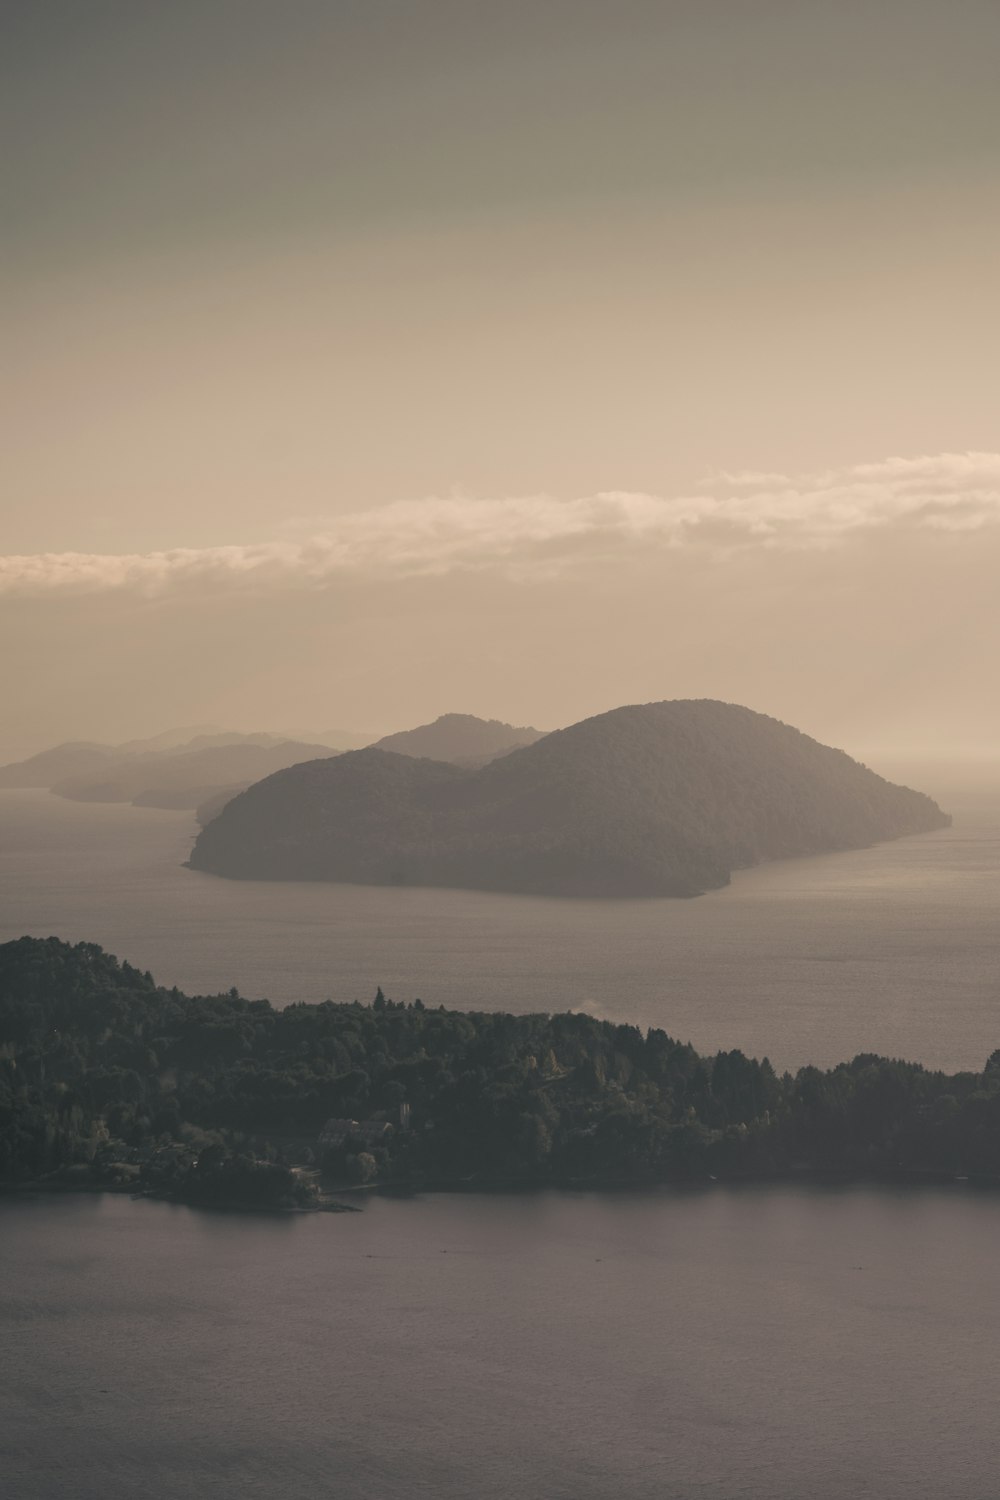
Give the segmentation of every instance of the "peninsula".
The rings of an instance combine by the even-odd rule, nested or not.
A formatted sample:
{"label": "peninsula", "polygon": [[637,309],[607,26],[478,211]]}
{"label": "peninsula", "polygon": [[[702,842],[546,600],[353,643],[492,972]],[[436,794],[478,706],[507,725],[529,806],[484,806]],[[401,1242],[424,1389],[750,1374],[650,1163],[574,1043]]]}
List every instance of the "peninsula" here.
{"label": "peninsula", "polygon": [[373,1004],[272,1005],[237,994],[189,997],[91,945],[25,937],[0,946],[0,1182],[7,1187],[120,1187],[201,1204],[290,1208],[314,1205],[325,1183],[488,1188],[509,1184],[606,1186],[674,1180],[776,1178],[803,1172],[1000,1177],[1000,1049],[978,1071],[947,1076],[915,1064],[863,1054],[826,1072],[807,1065],[791,1075],[733,1049],[705,1057],[661,1029],[612,1024],[581,1014],[455,1012],[376,996]]}

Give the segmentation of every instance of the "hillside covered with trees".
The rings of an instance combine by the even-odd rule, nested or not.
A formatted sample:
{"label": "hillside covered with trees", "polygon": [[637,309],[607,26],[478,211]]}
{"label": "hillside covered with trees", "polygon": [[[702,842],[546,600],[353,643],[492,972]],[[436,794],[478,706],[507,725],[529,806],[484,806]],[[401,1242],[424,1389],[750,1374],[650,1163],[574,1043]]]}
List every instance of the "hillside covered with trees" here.
{"label": "hillside covered with trees", "polygon": [[516,727],[495,719],[485,720],[469,714],[447,713],[431,723],[385,736],[375,742],[375,748],[418,758],[426,758],[470,766],[482,765],[515,749],[535,742],[543,737],[543,732],[528,726]]}
{"label": "hillside covered with trees", "polygon": [[[283,1010],[236,994],[190,998],[88,944],[25,938],[0,946],[0,1181],[121,1185],[204,1203],[309,1204],[314,1190],[299,1168],[321,1169],[330,1181],[489,1186],[512,1183],[606,1185],[715,1177],[763,1179],[806,1171],[870,1175],[912,1173],[1000,1176],[1000,1050],[982,1070],[950,1076],[904,1062],[864,1054],[825,1073],[811,1066],[779,1076],[769,1063],[732,1051],[706,1057],[660,1030],[612,1024],[574,1013],[518,1015],[448,1011],[376,997],[374,1004],[293,1005]],[[360,1122],[324,1150],[318,1136],[329,1119]]]}
{"label": "hillside covered with trees", "polygon": [[308,879],[380,884],[455,886],[546,894],[596,896],[691,896],[727,883],[733,870],[770,859],[835,851],[946,826],[949,820],[929,797],[889,782],[848,757],[771,718],[734,705],[707,700],[680,700],[621,708],[553,732],[474,771],[429,759],[415,760],[375,747],[293,767],[256,784],[224,807],[199,835],[190,860],[192,868],[237,878]]}

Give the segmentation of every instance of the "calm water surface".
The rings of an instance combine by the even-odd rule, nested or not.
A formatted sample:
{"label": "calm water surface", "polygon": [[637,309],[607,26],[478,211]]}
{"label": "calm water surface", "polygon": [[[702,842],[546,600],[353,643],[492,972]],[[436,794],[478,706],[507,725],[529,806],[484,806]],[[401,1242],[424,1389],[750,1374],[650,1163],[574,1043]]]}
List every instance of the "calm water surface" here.
{"label": "calm water surface", "polygon": [[693,901],[579,901],[449,891],[226,881],[182,868],[193,836],[191,814],[66,802],[45,792],[0,792],[0,941],[26,933],[94,941],[187,991],[214,992],[236,984],[244,994],[276,1001],[370,998],[378,983],[395,999],[482,1009],[580,1009],[609,1018],[663,1028],[707,1051],[736,1046],[783,1066],[830,1065],[864,1050],[902,1056],[947,1069],[978,1068],[1000,1043],[1000,790],[997,785],[966,801],[947,800],[956,815],[953,829],[856,852],[774,864],[737,875],[731,887]]}
{"label": "calm water surface", "polygon": [[260,1500],[544,1497],[551,1500],[994,1500],[1000,1472],[1000,1195],[952,1189],[718,1189],[660,1195],[449,1197],[370,1202],[362,1214],[278,1220],[216,1215],[116,1196],[0,1203],[0,1476],[9,1500]]}

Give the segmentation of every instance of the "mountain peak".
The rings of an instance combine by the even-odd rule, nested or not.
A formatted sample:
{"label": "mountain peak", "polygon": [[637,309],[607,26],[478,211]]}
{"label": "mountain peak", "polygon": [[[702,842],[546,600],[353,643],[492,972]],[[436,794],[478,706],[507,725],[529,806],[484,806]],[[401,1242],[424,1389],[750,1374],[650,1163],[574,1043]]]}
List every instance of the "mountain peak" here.
{"label": "mountain peak", "polygon": [[432,722],[410,730],[388,735],[375,742],[375,748],[415,757],[440,760],[462,765],[483,764],[516,748],[533,743],[543,737],[543,732],[529,726],[517,727],[495,719],[485,720],[470,714],[451,712],[442,715]]}

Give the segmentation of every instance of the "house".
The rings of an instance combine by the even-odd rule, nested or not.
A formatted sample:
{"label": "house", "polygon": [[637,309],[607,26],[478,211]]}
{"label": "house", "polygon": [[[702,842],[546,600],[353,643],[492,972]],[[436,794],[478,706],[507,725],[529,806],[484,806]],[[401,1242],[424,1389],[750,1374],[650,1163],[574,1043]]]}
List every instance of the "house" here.
{"label": "house", "polygon": [[367,1149],[386,1144],[394,1129],[389,1122],[383,1119],[360,1122],[352,1119],[333,1119],[327,1120],[319,1135],[318,1144],[321,1149],[329,1149],[343,1146],[349,1139],[359,1143]]}

